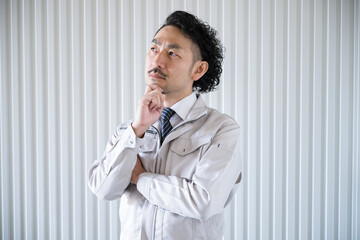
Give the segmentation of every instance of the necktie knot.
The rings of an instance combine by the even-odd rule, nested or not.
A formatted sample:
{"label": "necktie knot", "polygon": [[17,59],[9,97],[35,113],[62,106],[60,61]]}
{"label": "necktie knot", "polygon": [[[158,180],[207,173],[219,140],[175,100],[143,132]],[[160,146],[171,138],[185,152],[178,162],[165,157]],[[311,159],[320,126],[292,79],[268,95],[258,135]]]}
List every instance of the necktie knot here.
{"label": "necktie knot", "polygon": [[176,112],[170,108],[164,108],[161,114],[161,121],[169,121],[169,120],[173,115]]}
{"label": "necktie knot", "polygon": [[171,131],[172,127],[170,123],[170,118],[174,115],[175,111],[169,108],[164,108],[161,114],[160,121],[161,119],[161,143],[162,143],[169,132]]}

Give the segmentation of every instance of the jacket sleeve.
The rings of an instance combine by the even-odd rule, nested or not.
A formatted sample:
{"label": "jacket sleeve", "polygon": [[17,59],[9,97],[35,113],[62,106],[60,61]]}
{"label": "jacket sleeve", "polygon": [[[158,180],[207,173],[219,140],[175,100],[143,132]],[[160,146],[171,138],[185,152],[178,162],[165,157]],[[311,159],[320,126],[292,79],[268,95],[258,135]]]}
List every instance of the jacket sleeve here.
{"label": "jacket sleeve", "polygon": [[136,162],[137,156],[137,147],[142,144],[143,139],[137,138],[130,124],[119,126],[107,144],[106,148],[102,157],[100,160],[95,160],[89,171],[89,178],[88,185],[92,192],[99,198],[107,200],[112,200],[121,197],[130,182],[131,174]]}
{"label": "jacket sleeve", "polygon": [[214,137],[199,161],[192,180],[185,179],[174,176],[169,176],[151,173],[144,173],[140,175],[137,187],[138,191],[153,204],[165,209],[171,212],[192,218],[201,219],[207,219],[214,215],[221,213],[236,187],[235,185],[240,181],[241,174],[240,143],[240,130],[237,124],[234,122],[221,128]]}

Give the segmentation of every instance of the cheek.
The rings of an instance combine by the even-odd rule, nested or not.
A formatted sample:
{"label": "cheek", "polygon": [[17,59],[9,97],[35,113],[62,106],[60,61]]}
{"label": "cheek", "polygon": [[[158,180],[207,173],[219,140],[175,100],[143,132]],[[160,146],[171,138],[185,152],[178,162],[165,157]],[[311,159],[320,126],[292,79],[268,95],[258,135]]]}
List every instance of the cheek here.
{"label": "cheek", "polygon": [[147,69],[149,65],[150,60],[149,62],[149,58],[147,55],[145,62],[145,68]]}
{"label": "cheek", "polygon": [[187,64],[180,64],[182,65],[177,65],[176,69],[173,71],[177,71],[176,72],[178,76],[182,76],[182,78],[187,77],[189,77],[191,74],[191,70],[189,65]]}
{"label": "cheek", "polygon": [[152,62],[152,57],[150,53],[148,52],[145,59],[145,64],[146,68],[150,67]]}

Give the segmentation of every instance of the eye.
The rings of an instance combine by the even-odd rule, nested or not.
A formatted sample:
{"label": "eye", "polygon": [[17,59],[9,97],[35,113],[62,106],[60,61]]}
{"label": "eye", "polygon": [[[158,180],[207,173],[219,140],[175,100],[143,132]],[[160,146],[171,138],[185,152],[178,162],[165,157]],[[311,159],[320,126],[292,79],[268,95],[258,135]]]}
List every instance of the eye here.
{"label": "eye", "polygon": [[155,47],[151,47],[150,50],[154,52],[157,52],[157,48]]}
{"label": "eye", "polygon": [[171,56],[177,56],[177,54],[172,51],[170,51],[169,54]]}

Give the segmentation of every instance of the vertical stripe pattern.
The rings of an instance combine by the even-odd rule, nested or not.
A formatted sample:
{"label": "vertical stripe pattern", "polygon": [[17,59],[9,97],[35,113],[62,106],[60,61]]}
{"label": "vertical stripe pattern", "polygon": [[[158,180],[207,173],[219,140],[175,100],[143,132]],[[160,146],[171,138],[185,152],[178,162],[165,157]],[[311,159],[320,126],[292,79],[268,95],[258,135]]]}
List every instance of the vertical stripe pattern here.
{"label": "vertical stripe pattern", "polygon": [[243,161],[243,179],[233,200],[225,210],[225,239],[360,239],[360,3],[356,0],[136,0],[0,0],[0,168],[0,239],[118,239],[121,228],[118,215],[119,201],[106,202],[95,198],[87,187],[88,169],[92,162],[101,156],[107,141],[120,122],[133,118],[138,101],[145,89],[144,74],[145,56],[154,33],[169,13],[179,9],[194,13],[217,29],[225,48],[223,75],[217,91],[204,95],[205,102],[236,119],[241,127],[241,150]]}
{"label": "vertical stripe pattern", "polygon": [[170,118],[174,115],[175,111],[170,108],[164,108],[162,112],[160,117],[161,125],[161,142],[163,142],[166,137],[172,129],[172,126],[170,122]]}

